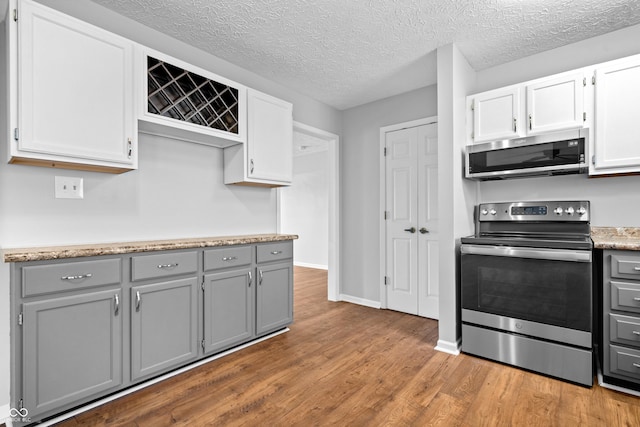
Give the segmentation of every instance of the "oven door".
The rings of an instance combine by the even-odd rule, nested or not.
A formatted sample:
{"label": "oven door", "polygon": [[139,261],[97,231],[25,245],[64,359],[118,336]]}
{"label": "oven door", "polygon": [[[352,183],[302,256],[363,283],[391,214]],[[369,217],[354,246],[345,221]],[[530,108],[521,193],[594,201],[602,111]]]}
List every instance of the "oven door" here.
{"label": "oven door", "polygon": [[592,284],[591,251],[462,244],[461,249],[461,299],[462,321],[576,345],[590,346],[592,325]]}

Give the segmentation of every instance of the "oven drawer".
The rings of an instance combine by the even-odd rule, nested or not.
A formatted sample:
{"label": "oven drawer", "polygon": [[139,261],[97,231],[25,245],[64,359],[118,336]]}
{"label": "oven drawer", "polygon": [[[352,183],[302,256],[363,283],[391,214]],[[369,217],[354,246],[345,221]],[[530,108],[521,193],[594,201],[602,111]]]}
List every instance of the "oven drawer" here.
{"label": "oven drawer", "polygon": [[610,340],[619,343],[636,347],[640,347],[640,318],[615,314],[610,314]]}
{"label": "oven drawer", "polygon": [[611,281],[610,284],[611,309],[616,310],[640,313],[640,284],[635,283]]}
{"label": "oven drawer", "polygon": [[611,276],[615,278],[629,279],[636,280],[640,280],[640,254],[630,253],[623,254],[611,254]]}
{"label": "oven drawer", "polygon": [[609,366],[610,373],[628,377],[638,380],[640,377],[640,350],[636,350],[624,347],[614,345],[610,345],[609,348],[610,353]]}

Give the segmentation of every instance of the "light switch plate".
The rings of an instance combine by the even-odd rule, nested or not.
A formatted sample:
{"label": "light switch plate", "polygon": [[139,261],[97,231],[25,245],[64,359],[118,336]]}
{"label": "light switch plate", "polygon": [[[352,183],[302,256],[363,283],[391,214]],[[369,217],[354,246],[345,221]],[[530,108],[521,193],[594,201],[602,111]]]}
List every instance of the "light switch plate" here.
{"label": "light switch plate", "polygon": [[75,177],[69,177],[55,176],[55,198],[79,199],[83,199],[83,178]]}

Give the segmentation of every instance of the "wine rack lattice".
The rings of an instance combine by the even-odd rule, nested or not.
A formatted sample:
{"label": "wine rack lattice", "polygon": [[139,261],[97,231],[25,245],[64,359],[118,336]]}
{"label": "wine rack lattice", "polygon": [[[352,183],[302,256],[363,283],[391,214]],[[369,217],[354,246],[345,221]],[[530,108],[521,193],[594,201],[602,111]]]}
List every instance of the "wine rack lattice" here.
{"label": "wine rack lattice", "polygon": [[148,112],[170,118],[232,133],[238,134],[238,89],[226,85],[209,79],[152,57],[148,57]]}

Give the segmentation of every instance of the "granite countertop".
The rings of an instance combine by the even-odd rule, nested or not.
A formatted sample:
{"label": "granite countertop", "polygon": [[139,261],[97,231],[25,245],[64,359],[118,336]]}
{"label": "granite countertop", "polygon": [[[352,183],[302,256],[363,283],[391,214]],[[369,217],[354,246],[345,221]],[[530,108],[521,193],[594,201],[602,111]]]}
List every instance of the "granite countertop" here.
{"label": "granite countertop", "polygon": [[594,243],[594,248],[599,249],[630,250],[640,251],[640,227],[599,227],[591,226],[591,237]]}
{"label": "granite countertop", "polygon": [[293,240],[298,239],[298,235],[284,234],[258,234],[254,235],[227,236],[200,238],[192,238],[150,241],[142,241],[95,244],[41,247],[21,248],[3,249],[4,262],[16,262],[35,261],[106,255],[112,255],[153,251],[225,246]]}

